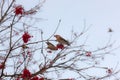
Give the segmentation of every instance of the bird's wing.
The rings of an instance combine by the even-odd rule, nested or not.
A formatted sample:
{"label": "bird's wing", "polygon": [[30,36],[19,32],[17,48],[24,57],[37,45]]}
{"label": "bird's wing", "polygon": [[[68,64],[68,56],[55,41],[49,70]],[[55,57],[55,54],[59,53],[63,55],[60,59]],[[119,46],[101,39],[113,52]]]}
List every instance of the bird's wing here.
{"label": "bird's wing", "polygon": [[61,37],[60,36],[60,40],[64,40],[62,41],[64,42],[68,45],[70,45],[68,41]]}

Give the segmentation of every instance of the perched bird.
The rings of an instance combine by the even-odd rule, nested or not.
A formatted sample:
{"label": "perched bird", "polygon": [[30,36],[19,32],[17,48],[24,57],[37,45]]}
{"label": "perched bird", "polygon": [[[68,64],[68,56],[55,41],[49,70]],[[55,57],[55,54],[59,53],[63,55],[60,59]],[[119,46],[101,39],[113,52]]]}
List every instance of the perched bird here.
{"label": "perched bird", "polygon": [[109,27],[108,32],[112,32],[114,31],[110,28]]}
{"label": "perched bird", "polygon": [[57,38],[56,39],[60,44],[64,44],[69,46],[70,44],[70,43],[59,35],[55,35],[53,36]]}
{"label": "perched bird", "polygon": [[50,42],[46,42],[47,46],[48,49],[53,50],[58,50],[58,48],[51,43]]}

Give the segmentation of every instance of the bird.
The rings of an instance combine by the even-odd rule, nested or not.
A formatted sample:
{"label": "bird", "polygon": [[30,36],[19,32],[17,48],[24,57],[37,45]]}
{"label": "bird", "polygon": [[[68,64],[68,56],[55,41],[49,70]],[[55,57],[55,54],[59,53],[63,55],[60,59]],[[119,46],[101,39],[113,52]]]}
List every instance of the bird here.
{"label": "bird", "polygon": [[110,28],[109,27],[108,32],[112,32],[114,31]]}
{"label": "bird", "polygon": [[58,50],[58,48],[56,46],[49,42],[46,42],[47,46],[48,49],[53,50]]}
{"label": "bird", "polygon": [[64,38],[59,35],[54,35],[55,39],[56,37],[56,41],[57,41],[61,44],[70,46],[68,45],[70,45],[69,41],[65,40]]}

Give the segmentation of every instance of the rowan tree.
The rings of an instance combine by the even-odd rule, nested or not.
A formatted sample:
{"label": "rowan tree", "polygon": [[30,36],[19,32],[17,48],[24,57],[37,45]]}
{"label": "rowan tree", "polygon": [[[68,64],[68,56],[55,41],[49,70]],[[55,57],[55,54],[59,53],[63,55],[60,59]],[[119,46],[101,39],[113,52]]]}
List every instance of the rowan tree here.
{"label": "rowan tree", "polygon": [[[72,36],[72,40],[68,40],[63,36],[65,35],[57,34],[58,27],[60,27],[61,20],[58,21],[58,24],[55,31],[53,31],[53,34],[47,38],[44,38],[44,33],[45,33],[41,28],[37,27],[34,26],[34,24],[30,24],[30,21],[33,20],[38,23],[42,20],[39,18],[33,17],[37,14],[40,13],[41,8],[45,2],[45,0],[41,1],[29,10],[26,10],[22,4],[16,4],[17,0],[0,0],[0,79],[3,80],[55,80],[104,80],[104,79],[108,80],[108,78],[114,77],[114,80],[115,79],[119,80],[115,77],[114,76],[119,73],[119,70],[115,70],[112,68],[101,66],[99,65],[99,61],[103,60],[105,55],[111,54],[111,50],[115,48],[111,46],[114,44],[109,42],[109,43],[102,47],[94,50],[89,50],[86,45],[85,42],[81,44],[77,44],[77,42],[81,37],[82,36],[89,31],[89,27],[84,27],[82,31],[78,33],[72,30],[72,34],[67,36]],[[64,75],[66,76],[69,74],[76,75],[76,77],[60,77]],[[110,34],[112,31],[110,28],[109,30]],[[99,71],[98,73],[96,72]]]}

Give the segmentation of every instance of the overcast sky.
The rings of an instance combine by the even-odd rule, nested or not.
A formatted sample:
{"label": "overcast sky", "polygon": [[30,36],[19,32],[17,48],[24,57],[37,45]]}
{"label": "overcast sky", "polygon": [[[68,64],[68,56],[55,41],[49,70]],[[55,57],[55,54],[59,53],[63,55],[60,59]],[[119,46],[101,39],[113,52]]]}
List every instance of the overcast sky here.
{"label": "overcast sky", "polygon": [[[116,46],[120,45],[120,37],[119,39],[120,31],[120,0],[46,0],[41,9],[39,14],[36,15],[36,17],[42,18],[48,20],[43,20],[34,26],[38,26],[42,29],[43,29],[45,35],[48,36],[52,34],[56,27],[60,18],[62,21],[60,26],[57,32],[57,34],[63,35],[65,37],[69,40],[70,40],[70,34],[72,29],[78,33],[83,29],[84,24],[84,20],[86,21],[86,25],[87,27],[91,25],[92,25],[87,34],[85,35],[88,36],[88,44],[92,47],[94,48],[100,46],[105,45],[111,36],[111,42],[117,41],[116,42],[114,47],[118,47]],[[115,67],[120,58],[119,54],[120,49],[116,49],[118,50],[114,51],[115,55],[108,55],[110,56],[106,57],[106,61],[107,65],[112,65],[112,67]],[[26,9],[28,9],[32,6],[36,4],[38,0],[23,0],[25,1],[19,0],[18,4],[20,4],[20,3],[24,5]],[[112,33],[108,33],[108,28],[114,29]],[[26,4],[27,2],[27,6]]]}
{"label": "overcast sky", "polygon": [[[120,1],[118,0],[46,0],[46,1],[43,5],[41,9],[39,14],[36,16],[39,18],[47,19],[48,20],[43,20],[35,26],[37,26],[41,28],[46,32],[43,33],[51,33],[45,36],[47,36],[52,34],[52,33],[55,29],[58,23],[58,20],[61,19],[62,21],[60,26],[57,32],[57,33],[62,35],[70,39],[69,36],[71,32],[71,29],[75,29],[73,30],[79,33],[83,28],[84,24],[84,20],[86,21],[86,25],[88,28],[91,24],[92,25],[87,34],[89,36],[88,39],[92,42],[90,43],[94,45],[101,45],[101,43],[105,42],[105,41],[107,42],[111,34],[112,36],[112,41],[116,40],[116,43],[114,43],[118,45],[120,44],[120,40],[119,36],[120,32],[120,12],[120,4],[119,6]],[[19,0],[19,5],[20,3],[24,5],[25,9],[29,9],[30,7],[35,5],[36,4],[38,0],[31,0],[31,2],[28,0],[25,1],[27,2],[22,1]],[[108,28],[109,28],[113,29],[113,33],[108,33]],[[26,3],[30,3],[28,4],[26,6]],[[99,43],[97,42],[100,42],[100,44]]]}

